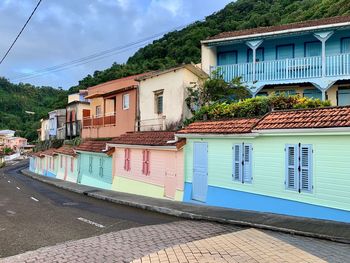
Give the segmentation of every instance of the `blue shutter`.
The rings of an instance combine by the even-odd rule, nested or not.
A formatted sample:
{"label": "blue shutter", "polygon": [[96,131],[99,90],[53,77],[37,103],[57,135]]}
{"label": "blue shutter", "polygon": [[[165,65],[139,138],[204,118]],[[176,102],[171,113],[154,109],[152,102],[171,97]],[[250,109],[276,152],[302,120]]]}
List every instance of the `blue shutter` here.
{"label": "blue shutter", "polygon": [[92,173],[92,169],[93,157],[91,156],[89,156],[89,173]]}
{"label": "blue shutter", "polygon": [[305,97],[309,98],[318,99],[322,100],[322,92],[318,89],[305,89],[303,95]]}
{"label": "blue shutter", "polygon": [[102,177],[103,177],[103,169],[104,159],[102,156],[100,159],[99,172],[99,176]]}
{"label": "blue shutter", "polygon": [[345,106],[350,105],[350,87],[345,87],[347,88],[338,88],[338,106]]}
{"label": "blue shutter", "polygon": [[[262,48],[258,48],[256,51],[256,62],[259,62],[264,61],[264,49]],[[247,62],[249,63],[253,62],[253,51],[252,49],[248,49]]]}
{"label": "blue shutter", "polygon": [[300,168],[301,166],[300,175],[300,190],[302,191],[306,191],[311,192],[312,190],[312,146],[310,145],[301,145],[300,154]]}
{"label": "blue shutter", "polygon": [[232,174],[233,180],[242,182],[242,145],[240,144],[235,144],[233,147],[233,172]]}
{"label": "blue shutter", "polygon": [[294,45],[285,45],[281,46],[277,46],[276,49],[276,58],[277,60],[290,58],[294,58]]}
{"label": "blue shutter", "polygon": [[322,47],[321,42],[309,42],[305,43],[305,57],[309,57],[320,56],[322,55]]}
{"label": "blue shutter", "polygon": [[285,149],[286,153],[286,173],[285,184],[287,189],[296,190],[298,189],[298,163],[299,153],[297,145],[291,145],[287,144]]}
{"label": "blue shutter", "polygon": [[252,179],[252,145],[250,144],[244,144],[243,149],[244,147],[243,153],[244,151],[244,156],[243,158],[244,162],[243,177],[243,181],[246,183],[251,183]]}
{"label": "blue shutter", "polygon": [[341,41],[341,52],[344,53],[350,53],[350,38],[343,38]]}
{"label": "blue shutter", "polygon": [[218,65],[226,65],[237,64],[237,51],[231,51],[229,52],[222,52],[218,53]]}

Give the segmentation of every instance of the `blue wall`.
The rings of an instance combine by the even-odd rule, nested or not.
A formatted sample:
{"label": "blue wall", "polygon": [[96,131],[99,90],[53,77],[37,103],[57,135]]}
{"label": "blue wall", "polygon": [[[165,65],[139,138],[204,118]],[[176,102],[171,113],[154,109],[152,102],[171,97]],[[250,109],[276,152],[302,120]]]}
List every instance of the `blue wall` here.
{"label": "blue wall", "polygon": [[350,212],[348,211],[335,209],[319,206],[278,198],[244,192],[217,187],[209,186],[208,187],[207,199],[205,203],[201,203],[197,201],[192,200],[192,183],[185,183],[184,202],[185,202],[230,208],[263,212],[267,212],[281,214],[304,217],[321,219],[332,220],[350,223]]}

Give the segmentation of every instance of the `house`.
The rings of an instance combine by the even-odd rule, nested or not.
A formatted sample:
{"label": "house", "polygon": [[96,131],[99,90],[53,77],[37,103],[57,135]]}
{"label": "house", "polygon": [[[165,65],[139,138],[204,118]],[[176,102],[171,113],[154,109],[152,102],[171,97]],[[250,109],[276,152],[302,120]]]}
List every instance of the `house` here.
{"label": "house", "polygon": [[59,109],[49,112],[49,138],[63,139],[65,139],[65,132],[66,130],[65,126],[66,118],[66,109]]}
{"label": "house", "polygon": [[17,152],[23,152],[25,148],[26,148],[28,144],[27,145],[27,140],[26,138],[18,137],[7,137],[3,139],[3,147],[5,148],[9,148]]}
{"label": "house", "polygon": [[57,176],[58,162],[57,153],[56,153],[54,148],[51,148],[40,153],[40,155],[39,157],[41,162],[40,166],[41,164],[42,175],[49,177],[55,177]]}
{"label": "house", "polygon": [[185,186],[184,201],[223,207],[281,214],[346,222],[350,222],[350,150],[350,107],[323,108],[300,110],[278,111],[268,114],[261,119],[235,119],[223,121],[195,122],[177,133],[178,138],[186,138],[185,155]]}
{"label": "house", "polygon": [[34,173],[36,173],[40,175],[42,175],[44,174],[44,170],[43,172],[45,166],[44,163],[43,156],[41,156],[41,152],[34,152],[36,153],[32,153],[29,158],[29,170]]}
{"label": "house", "polygon": [[135,125],[137,114],[137,96],[138,82],[134,79],[143,76],[141,75],[135,75],[111,81],[95,86],[88,88],[88,95],[84,97],[90,100],[90,110],[83,110],[83,121],[82,138],[111,138],[116,137],[126,132],[135,130]]}
{"label": "house", "polygon": [[110,190],[112,186],[112,161],[111,152],[106,149],[106,141],[87,141],[76,147],[75,151],[78,155],[79,170],[78,177],[78,183],[91,186],[105,189]]}
{"label": "house", "polygon": [[72,94],[68,96],[68,104],[66,107],[66,139],[73,139],[81,136],[83,117],[83,111],[86,110],[90,110],[90,104],[89,100],[85,99],[86,94],[87,96],[87,91],[85,90],[80,90],[79,93]]}
{"label": "house", "polygon": [[49,135],[49,120],[47,119],[41,119],[40,122],[40,128],[36,131],[38,131],[38,138],[40,141],[44,141],[49,140],[50,136]]}
{"label": "house", "polygon": [[187,64],[173,68],[144,75],[138,78],[139,84],[139,107],[138,130],[142,131],[153,130],[163,130],[175,128],[181,125],[184,120],[191,117],[191,113],[186,104],[185,99],[188,97],[187,88],[196,85],[201,85],[208,76],[207,74],[194,64]]}
{"label": "house", "polygon": [[14,137],[15,133],[15,131],[11,130],[0,130],[0,147],[3,148],[4,148],[6,139]]}
{"label": "house", "polygon": [[156,131],[147,131],[145,132],[132,132],[124,134],[108,143],[108,148],[114,148],[113,159],[113,181],[112,190],[159,198],[167,198],[182,201],[184,180],[183,175],[183,153],[182,149],[186,140],[175,141],[174,132]]}
{"label": "house", "polygon": [[241,77],[244,84],[248,86],[252,96],[265,96],[273,92],[277,93],[298,94],[302,96],[330,100],[332,104],[341,106],[350,104],[350,16],[342,16],[282,25],[221,33],[202,41],[202,69],[209,74],[215,71],[219,71],[227,82],[236,77]]}
{"label": "house", "polygon": [[56,178],[63,180],[72,182],[76,183],[77,182],[78,174],[78,162],[77,155],[75,152],[73,147],[66,145],[63,146],[55,150],[55,152],[57,155],[57,163],[58,161],[57,168],[57,174]]}

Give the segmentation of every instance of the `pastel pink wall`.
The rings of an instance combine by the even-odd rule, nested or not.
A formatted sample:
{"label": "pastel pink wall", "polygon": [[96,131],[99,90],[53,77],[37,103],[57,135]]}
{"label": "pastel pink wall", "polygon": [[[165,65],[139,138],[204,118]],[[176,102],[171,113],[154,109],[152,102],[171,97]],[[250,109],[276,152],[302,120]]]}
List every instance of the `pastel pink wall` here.
{"label": "pastel pink wall", "polygon": [[164,187],[166,182],[166,174],[176,175],[175,181],[177,190],[183,190],[184,186],[184,174],[183,151],[181,150],[177,151],[149,149],[150,153],[150,174],[145,176],[142,172],[143,154],[142,155],[143,149],[130,149],[130,171],[124,171],[124,148],[117,148],[113,155],[113,176],[119,176],[124,177],[130,179],[152,184],[159,186]]}

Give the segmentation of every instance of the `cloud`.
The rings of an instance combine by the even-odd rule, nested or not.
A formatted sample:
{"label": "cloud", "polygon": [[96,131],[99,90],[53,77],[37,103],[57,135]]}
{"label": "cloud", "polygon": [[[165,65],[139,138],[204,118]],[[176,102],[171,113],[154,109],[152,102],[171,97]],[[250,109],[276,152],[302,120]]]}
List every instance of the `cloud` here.
{"label": "cloud", "polygon": [[[11,78],[33,70],[38,70],[83,57],[101,51],[127,44],[196,20],[201,19],[222,8],[230,1],[226,0],[207,1],[195,0],[189,1],[177,0],[61,0],[59,1],[43,1],[33,18],[9,55],[0,67],[0,75]],[[135,48],[126,52],[107,57],[107,58],[67,70],[48,74],[27,81],[37,85],[51,85],[56,87],[60,86],[67,88],[77,84],[79,80],[97,70],[101,70],[108,67],[114,62],[122,63],[137,50]],[[35,6],[36,1],[20,0],[6,0],[0,2],[0,30],[1,34],[0,49],[0,56],[6,51]]]}

